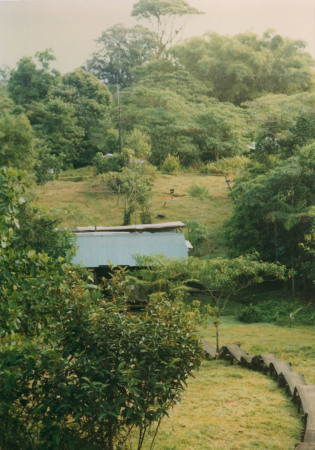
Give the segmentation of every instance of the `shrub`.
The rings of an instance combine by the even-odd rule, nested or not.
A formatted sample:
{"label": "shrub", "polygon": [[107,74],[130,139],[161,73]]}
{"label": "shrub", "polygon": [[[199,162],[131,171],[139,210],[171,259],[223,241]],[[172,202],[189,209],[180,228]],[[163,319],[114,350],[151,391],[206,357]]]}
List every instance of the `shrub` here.
{"label": "shrub", "polygon": [[223,158],[219,160],[214,162],[210,162],[204,165],[200,170],[201,173],[208,174],[214,174],[235,173],[246,168],[250,160],[244,156],[236,156],[231,158]]}
{"label": "shrub", "polygon": [[154,422],[158,423],[179,399],[187,378],[199,366],[202,352],[198,340],[195,336],[191,316],[183,311],[180,303],[171,303],[165,295],[157,294],[150,297],[144,313],[135,315],[129,313],[127,307],[128,293],[123,271],[116,271],[108,290],[112,295],[111,301],[102,300],[89,307],[85,299],[87,294],[82,291],[64,310],[54,341],[54,348],[20,340],[0,350],[0,444],[1,448],[81,448],[107,449],[122,448],[125,444],[131,429],[139,429],[139,450],[147,430]]}
{"label": "shrub", "polygon": [[195,256],[199,256],[204,253],[208,249],[209,245],[209,230],[204,226],[197,222],[193,221],[188,223],[186,228],[187,230],[187,238],[191,243],[193,247],[193,253]]}
{"label": "shrub", "polygon": [[66,264],[62,257],[55,261],[45,253],[41,254],[23,247],[16,249],[11,245],[15,231],[19,226],[16,216],[20,205],[24,203],[23,195],[26,173],[12,169],[1,168],[0,173],[0,298],[0,448],[4,450],[15,449],[105,449],[123,448],[132,428],[139,430],[138,450],[142,447],[144,435],[153,422],[159,423],[178,399],[187,379],[199,365],[202,353],[199,342],[195,335],[191,315],[182,310],[182,302],[171,302],[167,296],[157,293],[150,298],[143,314],[132,315],[128,310],[129,290],[124,270],[115,270],[108,286],[108,298],[102,298],[101,289],[82,278],[83,269],[78,270]]}
{"label": "shrub", "polygon": [[251,304],[243,309],[238,316],[239,320],[246,323],[255,323],[260,322],[267,323],[290,324],[294,321],[297,323],[301,323],[310,325],[314,325],[315,309],[311,305],[305,306],[298,302],[288,302],[284,301],[280,302],[275,300],[268,300],[255,305]]}
{"label": "shrub", "polygon": [[177,156],[172,155],[168,154],[163,163],[161,168],[162,172],[169,173],[173,173],[179,171],[181,167],[179,159],[179,157]]}
{"label": "shrub", "polygon": [[201,200],[204,200],[210,197],[209,191],[208,190],[206,186],[203,186],[192,183],[188,189],[188,193],[191,197],[198,198]]}
{"label": "shrub", "polygon": [[127,163],[128,159],[128,154],[124,152],[120,153],[117,153],[110,156],[103,155],[102,153],[97,153],[93,160],[93,163],[96,169],[96,174],[101,174],[111,172],[120,172]]}

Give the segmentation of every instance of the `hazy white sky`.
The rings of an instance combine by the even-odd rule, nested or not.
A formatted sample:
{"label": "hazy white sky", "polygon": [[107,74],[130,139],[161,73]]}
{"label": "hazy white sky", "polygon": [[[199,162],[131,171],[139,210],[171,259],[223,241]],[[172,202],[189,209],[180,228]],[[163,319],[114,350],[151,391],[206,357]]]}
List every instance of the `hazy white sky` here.
{"label": "hazy white sky", "polygon": [[[41,51],[47,48],[52,48],[57,59],[54,66],[63,72],[70,71],[83,64],[95,49],[95,41],[104,30],[117,23],[122,23],[129,27],[137,23],[131,16],[132,6],[137,0],[0,0],[0,65],[4,64],[14,67],[17,61],[23,56],[33,56],[36,51]],[[274,29],[282,35],[295,39],[301,39],[307,42],[307,50],[315,57],[315,0],[188,0],[191,5],[205,12],[205,15],[191,16],[186,26],[184,37],[200,35],[208,31],[215,31],[219,33],[232,35],[241,32],[252,31],[260,34],[270,28]]]}

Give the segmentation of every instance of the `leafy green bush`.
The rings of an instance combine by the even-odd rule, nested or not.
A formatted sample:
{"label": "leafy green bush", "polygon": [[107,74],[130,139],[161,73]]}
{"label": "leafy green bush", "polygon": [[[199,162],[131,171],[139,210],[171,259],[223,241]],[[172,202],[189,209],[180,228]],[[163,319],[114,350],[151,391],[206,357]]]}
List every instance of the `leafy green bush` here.
{"label": "leafy green bush", "polygon": [[310,305],[304,306],[297,302],[287,302],[283,301],[281,302],[274,300],[268,300],[255,305],[251,304],[243,309],[238,316],[239,320],[246,323],[255,323],[260,322],[267,323],[290,324],[293,322],[313,325],[315,318],[315,308]]}
{"label": "leafy green bush", "polygon": [[60,257],[64,258],[70,263],[76,252],[76,236],[68,230],[59,230],[55,228],[70,214],[69,208],[60,210],[55,209],[51,211],[36,205],[32,205],[27,202],[21,208],[17,216],[21,227],[16,232],[12,241],[13,247],[27,247],[39,253],[46,253],[55,260]]}
{"label": "leafy green bush", "polygon": [[93,160],[93,163],[96,169],[96,174],[101,174],[111,172],[120,172],[127,163],[128,159],[128,155],[126,152],[118,153],[114,154],[110,156],[106,156],[99,152],[96,155]]}
{"label": "leafy green bush", "polygon": [[0,442],[0,448],[83,448],[108,449],[121,448],[125,445],[131,429],[139,429],[139,450],[148,428],[154,423],[158,423],[179,399],[187,378],[199,366],[202,353],[198,340],[195,336],[191,315],[182,310],[180,303],[171,303],[165,295],[159,294],[152,295],[142,315],[131,315],[127,309],[128,291],[124,274],[117,270],[108,288],[112,295],[111,301],[101,300],[93,304],[87,301],[87,292],[82,289],[62,311],[53,340],[55,348],[21,340],[13,342],[0,350]]}
{"label": "leafy green bush", "polygon": [[173,173],[179,171],[181,167],[179,157],[177,156],[172,155],[168,154],[163,163],[161,169],[162,172],[169,173]]}
{"label": "leafy green bush", "polygon": [[107,297],[102,299],[101,288],[87,283],[81,276],[83,269],[71,268],[62,257],[55,261],[45,253],[41,254],[23,247],[15,248],[12,244],[15,230],[20,226],[16,217],[20,205],[24,203],[23,193],[26,173],[12,169],[0,168],[0,348],[0,448],[6,450],[18,448],[22,450],[51,449],[116,449],[124,447],[132,429],[139,429],[138,450],[142,445],[144,436],[151,425],[161,420],[179,399],[187,378],[199,366],[202,353],[190,314],[182,310],[180,301],[172,302],[162,293],[152,295],[143,314],[132,315],[128,309],[129,296],[128,281],[123,270],[114,270],[111,282],[107,285]]}
{"label": "leafy green bush", "polygon": [[209,230],[203,225],[195,221],[191,221],[193,222],[188,222],[186,227],[187,233],[187,238],[191,243],[193,247],[192,251],[195,256],[199,256],[205,252],[209,247]]}
{"label": "leafy green bush", "polygon": [[208,190],[206,186],[202,186],[195,183],[192,183],[188,189],[188,193],[191,197],[198,198],[201,200],[204,200],[210,197],[209,191]]}
{"label": "leafy green bush", "polygon": [[230,158],[222,158],[219,160],[214,162],[210,162],[204,165],[200,170],[201,173],[208,174],[214,174],[235,173],[244,169],[248,164],[250,160],[244,156],[235,156]]}
{"label": "leafy green bush", "polygon": [[59,175],[64,164],[64,156],[65,155],[61,154],[57,156],[52,154],[49,148],[43,145],[40,149],[37,156],[37,160],[34,166],[36,183],[39,185],[43,185],[50,181],[57,179]]}

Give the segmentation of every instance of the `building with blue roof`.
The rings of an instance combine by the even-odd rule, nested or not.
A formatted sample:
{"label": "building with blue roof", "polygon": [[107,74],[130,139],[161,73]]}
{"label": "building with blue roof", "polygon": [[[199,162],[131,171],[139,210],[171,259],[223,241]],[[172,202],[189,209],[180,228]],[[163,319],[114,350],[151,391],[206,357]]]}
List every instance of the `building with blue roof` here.
{"label": "building with blue roof", "polygon": [[111,227],[109,231],[91,231],[91,227],[81,228],[76,233],[78,249],[76,254],[72,261],[73,264],[80,264],[84,267],[93,268],[108,266],[110,264],[124,266],[136,266],[135,255],[147,255],[162,254],[167,257],[188,258],[188,248],[192,248],[189,242],[185,240],[184,234],[175,232],[178,228],[182,229],[185,225],[180,222],[176,222],[173,227],[169,224],[159,224],[147,226],[143,225],[136,228],[129,229],[128,231],[122,230],[123,227],[117,227],[115,232],[115,227]]}

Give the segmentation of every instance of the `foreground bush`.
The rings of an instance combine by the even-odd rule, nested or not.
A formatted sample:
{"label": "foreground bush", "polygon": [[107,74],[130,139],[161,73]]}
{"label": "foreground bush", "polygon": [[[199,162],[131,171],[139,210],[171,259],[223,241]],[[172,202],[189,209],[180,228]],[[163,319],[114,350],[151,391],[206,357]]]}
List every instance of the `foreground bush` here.
{"label": "foreground bush", "polygon": [[167,296],[157,292],[150,300],[142,315],[131,315],[128,309],[129,293],[124,271],[114,271],[112,279],[107,288],[107,299],[102,298],[100,287],[85,283],[81,275],[83,270],[66,265],[64,258],[55,259],[24,247],[14,248],[12,242],[18,223],[16,217],[19,207],[24,202],[23,193],[26,174],[12,169],[0,169],[0,297],[0,446],[1,450],[70,449],[117,449],[123,447],[132,429],[139,431],[138,448],[140,449],[147,430],[155,421],[158,425],[169,409],[179,399],[187,378],[199,366],[201,353],[199,342],[194,333],[191,314],[182,311],[181,302],[169,300]]}
{"label": "foreground bush", "polygon": [[187,378],[199,365],[201,353],[198,340],[193,334],[193,327],[188,315],[161,295],[156,295],[150,301],[143,315],[137,316],[129,314],[125,302],[101,302],[98,308],[87,312],[78,304],[71,307],[60,328],[55,345],[32,345],[26,340],[3,345],[0,354],[0,445],[2,449],[21,448],[104,448],[109,449],[120,448],[126,441],[132,429],[139,429],[139,449],[149,427],[154,422],[159,423],[171,407],[179,400]]}

